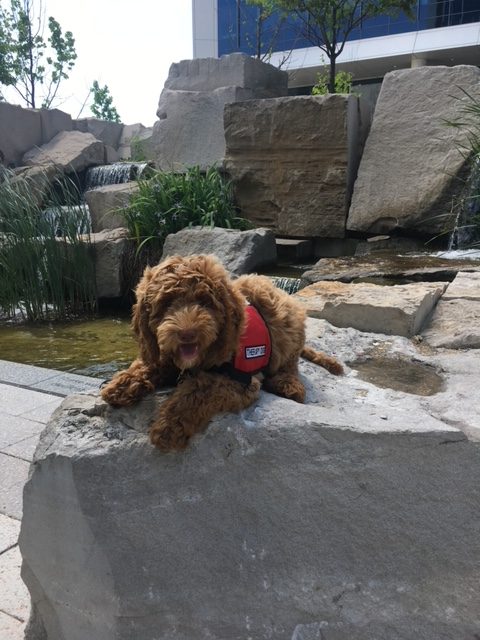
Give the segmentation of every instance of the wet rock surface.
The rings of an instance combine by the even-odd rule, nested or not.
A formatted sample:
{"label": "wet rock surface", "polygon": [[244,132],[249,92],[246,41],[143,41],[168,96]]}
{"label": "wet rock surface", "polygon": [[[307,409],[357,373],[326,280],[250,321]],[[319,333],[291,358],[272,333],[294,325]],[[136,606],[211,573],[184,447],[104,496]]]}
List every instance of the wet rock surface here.
{"label": "wet rock surface", "polygon": [[356,280],[375,279],[382,279],[389,283],[407,281],[434,281],[439,280],[452,281],[459,271],[480,271],[480,262],[479,258],[452,259],[430,254],[416,254],[396,255],[389,252],[382,253],[378,252],[373,256],[361,256],[337,258],[321,259],[310,269],[305,272],[302,277],[307,285],[322,280],[335,280],[343,282],[351,282]]}

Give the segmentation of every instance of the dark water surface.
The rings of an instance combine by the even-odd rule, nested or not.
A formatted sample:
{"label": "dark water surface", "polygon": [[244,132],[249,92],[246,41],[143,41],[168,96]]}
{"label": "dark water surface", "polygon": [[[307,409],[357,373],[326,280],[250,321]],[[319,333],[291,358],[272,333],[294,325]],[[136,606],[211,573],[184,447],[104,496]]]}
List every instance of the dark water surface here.
{"label": "dark water surface", "polygon": [[382,388],[388,388],[416,395],[425,396],[434,395],[442,390],[444,383],[443,379],[432,366],[420,362],[403,360],[396,358],[380,357],[364,361],[348,363],[350,367],[356,370],[359,378]]}
{"label": "dark water surface", "polygon": [[130,315],[114,317],[104,317],[59,323],[25,324],[0,324],[0,359],[98,377],[108,377],[118,370],[130,364],[136,355],[136,344],[130,329]]}

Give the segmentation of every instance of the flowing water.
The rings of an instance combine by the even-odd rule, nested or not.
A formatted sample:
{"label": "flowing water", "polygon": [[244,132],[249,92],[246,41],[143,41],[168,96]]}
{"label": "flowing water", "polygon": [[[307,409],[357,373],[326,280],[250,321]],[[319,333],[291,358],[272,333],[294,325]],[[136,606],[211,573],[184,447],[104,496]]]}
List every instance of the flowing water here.
{"label": "flowing water", "polygon": [[119,162],[111,164],[93,167],[87,170],[85,181],[85,191],[106,185],[119,184],[125,183],[142,177],[144,173],[149,166],[147,162],[138,163],[132,162]]}

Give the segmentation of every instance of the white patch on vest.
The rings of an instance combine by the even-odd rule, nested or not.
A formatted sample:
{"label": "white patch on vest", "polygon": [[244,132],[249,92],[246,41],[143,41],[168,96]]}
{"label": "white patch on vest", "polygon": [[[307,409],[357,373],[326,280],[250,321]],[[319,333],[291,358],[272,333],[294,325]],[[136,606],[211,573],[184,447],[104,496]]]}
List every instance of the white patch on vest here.
{"label": "white patch on vest", "polygon": [[245,347],[245,358],[248,359],[252,359],[261,357],[265,356],[266,352],[266,345],[262,345],[258,346],[250,347]]}

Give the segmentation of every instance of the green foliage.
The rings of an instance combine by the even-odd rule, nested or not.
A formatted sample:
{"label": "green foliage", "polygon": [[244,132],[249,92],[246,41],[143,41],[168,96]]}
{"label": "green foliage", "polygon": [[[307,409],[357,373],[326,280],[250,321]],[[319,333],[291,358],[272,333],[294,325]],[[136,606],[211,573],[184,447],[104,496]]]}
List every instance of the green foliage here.
{"label": "green foliage", "polygon": [[275,10],[281,12],[293,14],[296,19],[300,33],[314,45],[319,47],[326,55],[330,64],[328,87],[329,92],[335,93],[335,70],[336,60],[343,50],[349,34],[367,19],[380,15],[394,15],[401,10],[411,17],[417,0],[251,0],[252,3],[262,7],[269,11]]}
{"label": "green foliage", "polygon": [[[243,34],[247,43],[252,49],[256,58],[265,61],[269,62],[272,55],[275,51],[277,40],[286,17],[283,13],[278,13],[272,2],[264,2],[260,3],[255,0],[247,0],[247,5],[253,5],[258,7],[258,13],[255,22],[255,33],[251,35],[246,30]],[[266,28],[268,20],[275,14],[277,18],[273,31]],[[289,56],[288,53],[283,60],[278,63],[279,69],[285,63]]]}
{"label": "green foliage", "polygon": [[[352,74],[345,71],[336,72],[335,79],[335,89],[334,93],[345,94],[351,93],[352,85]],[[328,84],[329,76],[328,71],[324,71],[324,72],[317,74],[317,81],[312,90],[312,95],[326,95],[329,91]]]}
{"label": "green foliage", "polygon": [[458,144],[459,150],[466,159],[469,169],[469,174],[462,194],[453,205],[456,219],[454,228],[447,229],[447,233],[451,234],[451,240],[452,248],[480,247],[480,100],[459,86],[462,96],[452,96],[457,102],[457,110],[459,114],[457,118],[444,122],[447,126],[458,129],[464,141]]}
{"label": "green foliage", "polygon": [[[6,316],[14,316],[18,310],[29,321],[63,318],[93,309],[95,304],[95,274],[87,236],[80,237],[81,232],[88,230],[88,217],[84,208],[72,206],[78,197],[74,185],[67,178],[58,179],[43,207],[42,189],[38,185],[48,183],[47,176],[44,180],[19,178],[5,171],[0,186],[0,310]],[[67,203],[64,207],[59,203]]]}
{"label": "green foliage", "polygon": [[77,55],[75,51],[75,41],[70,30],[63,34],[59,23],[52,17],[48,18],[48,36],[46,41],[44,35],[44,17],[41,12],[41,2],[36,13],[33,0],[10,0],[10,10],[0,7],[0,85],[13,88],[27,106],[34,108],[39,106],[39,93],[41,97],[41,106],[47,108],[52,106],[56,98],[61,82],[69,77],[68,73],[73,68]]}
{"label": "green foliage", "polygon": [[119,115],[116,109],[113,105],[113,99],[110,93],[108,86],[100,87],[98,81],[95,80],[90,91],[93,95],[93,103],[91,106],[91,112],[96,117],[105,120],[119,123],[121,120]]}
{"label": "green foliage", "polygon": [[204,173],[196,166],[183,173],[167,172],[156,172],[150,179],[138,181],[139,191],[132,196],[129,207],[119,212],[124,216],[131,235],[136,240],[139,251],[148,244],[152,250],[160,251],[167,235],[190,226],[213,226],[244,229],[248,227],[247,221],[237,217],[232,195],[231,184],[224,179],[217,169],[211,167]]}
{"label": "green foliage", "polygon": [[138,136],[132,136],[130,143],[130,157],[131,161],[136,162],[143,162],[148,160],[144,149],[142,145],[142,139]]}

